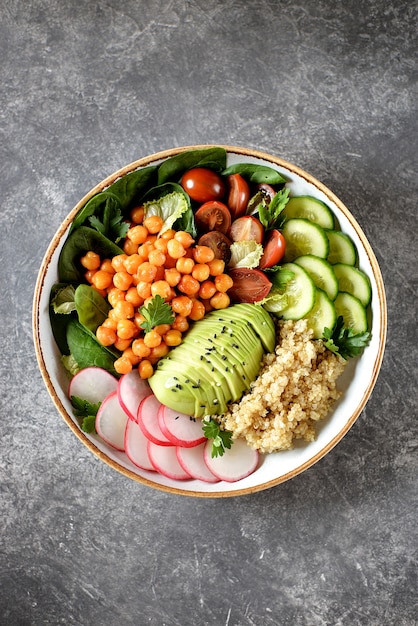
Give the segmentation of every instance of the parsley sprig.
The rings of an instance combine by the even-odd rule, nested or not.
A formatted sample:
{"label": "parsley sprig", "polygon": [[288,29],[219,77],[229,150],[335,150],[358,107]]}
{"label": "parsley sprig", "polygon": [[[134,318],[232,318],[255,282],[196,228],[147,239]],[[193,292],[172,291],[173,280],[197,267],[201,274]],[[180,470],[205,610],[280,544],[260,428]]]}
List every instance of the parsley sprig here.
{"label": "parsley sprig", "polygon": [[362,353],[363,349],[369,344],[371,337],[371,333],[368,331],[356,334],[349,328],[344,327],[343,317],[339,316],[333,329],[324,328],[323,337],[325,347],[334,353],[339,355],[345,360],[351,357],[354,357]]}
{"label": "parsley sprig", "polygon": [[140,313],[144,316],[145,320],[139,325],[145,332],[149,332],[156,326],[163,324],[171,324],[175,321],[175,316],[171,307],[161,296],[157,294],[153,297],[151,301],[147,306],[143,305],[140,309]]}
{"label": "parsley sprig", "polygon": [[229,431],[221,430],[219,423],[212,418],[207,419],[203,419],[203,431],[206,438],[212,440],[212,447],[211,454],[212,458],[224,455],[226,449],[230,449],[232,445],[232,433]]}
{"label": "parsley sprig", "polygon": [[260,203],[257,208],[259,219],[266,231],[276,228],[280,228],[283,224],[283,217],[281,214],[286,205],[289,200],[289,189],[283,188],[276,193],[268,205],[265,201]]}
{"label": "parsley sprig", "polygon": [[101,402],[96,403],[92,403],[88,401],[77,396],[71,396],[71,402],[74,408],[74,415],[81,420],[81,428],[84,432],[89,433],[96,433],[95,426],[96,415],[101,404]]}
{"label": "parsley sprig", "polygon": [[102,234],[108,237],[117,243],[126,236],[130,226],[128,222],[124,221],[121,210],[116,208],[111,216],[108,220],[108,224],[106,224],[106,220],[101,221],[96,215],[91,216],[89,220],[92,227]]}

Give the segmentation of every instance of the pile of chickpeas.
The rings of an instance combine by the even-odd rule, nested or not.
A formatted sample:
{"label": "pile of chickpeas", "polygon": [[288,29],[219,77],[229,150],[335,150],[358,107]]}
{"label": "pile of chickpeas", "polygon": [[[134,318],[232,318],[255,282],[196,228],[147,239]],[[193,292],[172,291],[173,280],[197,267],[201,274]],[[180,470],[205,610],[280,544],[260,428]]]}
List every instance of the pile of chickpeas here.
{"label": "pile of chickpeas", "polygon": [[[231,277],[225,273],[225,261],[216,258],[212,249],[206,246],[197,245],[191,235],[185,231],[165,230],[160,234],[163,224],[162,217],[156,216],[144,217],[144,207],[137,207],[130,212],[131,223],[123,247],[123,253],[109,259],[102,259],[95,251],[89,251],[80,259],[85,271],[85,278],[109,303],[111,307],[106,320],[97,328],[96,337],[103,346],[112,346],[123,354],[114,363],[115,371],[124,375],[137,366],[140,378],[149,378],[153,374],[155,365],[169,350],[182,342],[182,334],[188,330],[190,323],[202,319],[208,311],[229,307],[230,299],[227,292],[234,285]],[[175,320],[170,324],[159,324],[146,333],[140,326],[146,320],[139,310],[143,306],[147,306],[157,294],[171,305]]]}

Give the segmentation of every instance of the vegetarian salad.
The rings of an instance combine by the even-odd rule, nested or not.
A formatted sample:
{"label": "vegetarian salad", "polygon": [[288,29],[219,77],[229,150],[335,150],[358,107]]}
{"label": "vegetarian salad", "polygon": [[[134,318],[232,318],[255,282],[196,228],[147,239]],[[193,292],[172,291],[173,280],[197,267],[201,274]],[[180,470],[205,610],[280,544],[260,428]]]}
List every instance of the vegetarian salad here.
{"label": "vegetarian salad", "polygon": [[50,300],[50,316],[53,333],[69,377],[69,396],[82,431],[96,434],[113,447],[124,452],[137,467],[181,480],[198,479],[210,482],[239,480],[257,469],[260,453],[222,426],[222,416],[250,390],[259,373],[264,356],[276,351],[278,321],[306,319],[313,339],[344,360],[359,355],[370,340],[370,311],[371,289],[369,278],[357,265],[357,251],[350,237],[341,231],[331,208],[312,196],[290,196],[286,177],[270,166],[242,162],[228,166],[226,150],[218,146],[181,152],[157,165],[147,166],[125,175],[86,202],[73,221],[58,262],[59,281],[53,287]]}

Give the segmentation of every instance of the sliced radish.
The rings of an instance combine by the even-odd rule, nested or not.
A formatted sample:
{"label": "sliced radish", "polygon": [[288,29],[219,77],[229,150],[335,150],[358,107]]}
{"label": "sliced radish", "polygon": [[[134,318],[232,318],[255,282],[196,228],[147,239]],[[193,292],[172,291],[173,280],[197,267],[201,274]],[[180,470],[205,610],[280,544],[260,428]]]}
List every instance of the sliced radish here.
{"label": "sliced radish", "polygon": [[118,379],[106,370],[95,366],[91,366],[80,371],[74,376],[70,382],[68,392],[69,399],[73,396],[81,398],[93,404],[101,402],[111,393],[117,389],[118,383]]}
{"label": "sliced radish", "polygon": [[143,399],[139,406],[137,421],[145,436],[153,443],[163,446],[173,446],[173,444],[163,433],[160,428],[158,418],[158,412],[161,404],[153,394]]}
{"label": "sliced radish", "polygon": [[145,470],[156,471],[150,460],[147,449],[148,440],[137,423],[129,418],[126,425],[124,442],[125,452],[129,459],[138,467]]}
{"label": "sliced radish", "polygon": [[117,391],[118,391],[119,402],[131,419],[136,420],[137,418],[139,405],[144,398],[152,394],[152,392],[147,380],[141,379],[136,368],[130,372],[122,376],[119,380]]}
{"label": "sliced radish", "polygon": [[95,424],[96,430],[100,437],[107,443],[118,450],[124,451],[124,441],[126,425],[129,418],[121,406],[118,399],[117,391],[115,390],[104,399],[97,413]]}
{"label": "sliced radish", "polygon": [[148,444],[148,451],[149,457],[156,471],[169,478],[176,480],[187,480],[191,478],[190,474],[183,469],[178,460],[175,446],[162,446],[149,441]]}
{"label": "sliced radish", "polygon": [[235,482],[248,476],[256,470],[259,459],[259,455],[258,451],[251,448],[248,445],[243,439],[235,439],[230,449],[226,449],[223,455],[212,458],[211,454],[212,446],[212,441],[210,440],[205,444],[204,459],[210,471],[221,480],[229,482]]}
{"label": "sliced radish", "polygon": [[190,416],[172,409],[162,404],[158,412],[159,425],[165,437],[175,445],[186,447],[193,447],[207,440],[203,433],[201,419],[195,419]]}
{"label": "sliced radish", "polygon": [[206,444],[206,440],[202,443],[193,447],[183,447],[177,446],[176,451],[177,457],[180,464],[183,468],[192,478],[212,483],[219,482],[220,479],[213,474],[209,469],[204,459],[204,452]]}

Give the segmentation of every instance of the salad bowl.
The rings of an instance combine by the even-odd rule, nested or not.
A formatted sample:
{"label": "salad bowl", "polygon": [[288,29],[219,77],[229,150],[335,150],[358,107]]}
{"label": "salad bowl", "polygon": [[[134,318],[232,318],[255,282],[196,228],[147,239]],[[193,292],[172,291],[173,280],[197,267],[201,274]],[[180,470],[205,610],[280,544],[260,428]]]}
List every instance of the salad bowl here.
{"label": "salad bowl", "polygon": [[340,230],[351,238],[357,251],[357,265],[369,278],[371,290],[370,315],[371,323],[371,336],[369,342],[360,355],[350,359],[337,384],[342,393],[328,415],[316,425],[316,439],[311,442],[297,441],[292,449],[261,455],[257,469],[247,476],[235,482],[222,481],[210,482],[194,479],[178,481],[157,472],[141,469],[131,461],[125,453],[109,445],[95,433],[83,432],[68,395],[69,379],[51,327],[50,310],[51,291],[58,281],[60,255],[74,223],[89,200],[118,181],[124,181],[126,176],[152,166],[157,166],[176,156],[192,150],[204,150],[210,146],[186,146],[160,152],[140,159],[116,171],[89,191],[67,215],[48,246],[41,265],[35,289],[33,305],[33,334],[38,363],[45,385],[58,412],[83,445],[101,461],[130,479],[147,486],[178,495],[201,497],[229,497],[252,493],[273,487],[296,476],[323,458],[344,437],[362,412],[374,388],[382,362],[386,336],[386,302],[382,276],[373,250],[355,217],[333,192],[307,172],[281,158],[256,150],[231,146],[220,146],[226,151],[227,165],[243,164],[268,166],[283,176],[291,196],[309,196],[327,205],[336,217]]}

